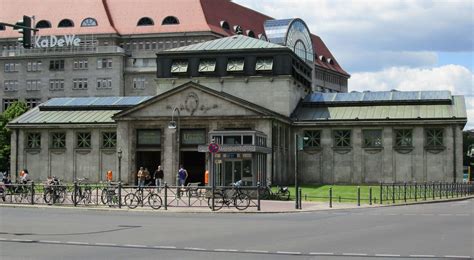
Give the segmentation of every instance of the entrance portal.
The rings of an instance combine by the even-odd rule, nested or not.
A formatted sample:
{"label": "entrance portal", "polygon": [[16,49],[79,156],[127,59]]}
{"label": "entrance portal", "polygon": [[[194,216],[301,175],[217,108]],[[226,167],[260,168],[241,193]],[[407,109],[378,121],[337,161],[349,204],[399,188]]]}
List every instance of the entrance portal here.
{"label": "entrance portal", "polygon": [[204,186],[205,163],[205,155],[206,154],[195,151],[185,151],[181,152],[181,160],[183,167],[187,170],[188,174],[188,178],[186,182],[186,184],[192,182],[200,182],[202,186],[203,184]]}
{"label": "entrance portal", "polygon": [[[147,168],[151,175],[157,168],[159,164],[160,166],[161,156],[161,152],[159,151],[139,151],[137,152],[136,161],[136,166],[137,172],[141,166],[142,167]],[[137,182],[136,174],[136,172],[134,177],[133,175],[133,179],[136,185]]]}

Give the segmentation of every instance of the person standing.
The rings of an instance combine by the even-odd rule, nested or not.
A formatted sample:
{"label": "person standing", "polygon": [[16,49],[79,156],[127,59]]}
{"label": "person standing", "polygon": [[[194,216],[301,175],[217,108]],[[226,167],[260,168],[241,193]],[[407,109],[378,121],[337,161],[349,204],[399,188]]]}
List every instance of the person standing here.
{"label": "person standing", "polygon": [[141,166],[137,174],[138,186],[140,188],[144,187],[145,181],[145,174],[143,166],[142,168]]}
{"label": "person standing", "polygon": [[144,169],[145,185],[149,186],[147,185],[150,185],[150,182],[151,176],[149,171],[148,168],[146,168]]}
{"label": "person standing", "polygon": [[159,191],[160,193],[160,189],[162,185],[164,176],[164,173],[161,167],[161,165],[159,165],[157,169],[154,173],[155,182],[155,186],[157,186],[158,193]]}
{"label": "person standing", "polygon": [[180,167],[180,168],[178,172],[178,185],[180,186],[184,186],[187,178],[188,178],[188,173],[186,169],[185,170],[181,164]]}

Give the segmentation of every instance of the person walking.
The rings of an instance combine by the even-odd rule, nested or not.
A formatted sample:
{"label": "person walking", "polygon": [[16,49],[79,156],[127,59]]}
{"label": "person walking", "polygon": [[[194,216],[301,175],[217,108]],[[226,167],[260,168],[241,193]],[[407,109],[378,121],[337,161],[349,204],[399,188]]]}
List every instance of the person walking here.
{"label": "person walking", "polygon": [[187,178],[188,178],[188,174],[187,170],[183,168],[183,165],[180,165],[180,168],[178,172],[178,185],[180,186],[184,186]]}
{"label": "person walking", "polygon": [[144,170],[145,184],[147,187],[150,183],[151,176],[149,171],[148,168],[145,168]]}
{"label": "person walking", "polygon": [[140,167],[140,168],[137,174],[138,186],[140,188],[144,187],[145,183],[145,172],[143,167]]}
{"label": "person walking", "polygon": [[162,169],[160,164],[157,169],[154,173],[155,182],[155,186],[157,186],[157,189],[159,193],[163,182],[164,174],[164,173]]}

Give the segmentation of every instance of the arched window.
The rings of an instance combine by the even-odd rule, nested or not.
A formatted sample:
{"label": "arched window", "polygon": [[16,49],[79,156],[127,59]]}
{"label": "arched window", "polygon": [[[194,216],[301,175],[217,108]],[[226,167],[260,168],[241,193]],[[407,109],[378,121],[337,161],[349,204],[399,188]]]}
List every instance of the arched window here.
{"label": "arched window", "polygon": [[144,17],[142,18],[138,21],[137,26],[150,26],[154,25],[154,21],[150,18],[148,17]]}
{"label": "arched window", "polygon": [[98,25],[97,21],[93,18],[88,18],[84,19],[81,23],[81,27],[91,27],[98,26]]}
{"label": "arched window", "polygon": [[173,16],[169,16],[167,17],[162,21],[162,25],[166,25],[179,24],[179,22],[177,18]]}
{"label": "arched window", "polygon": [[328,63],[332,65],[334,65],[334,60],[332,58],[328,58],[327,60],[327,64]]}
{"label": "arched window", "polygon": [[241,26],[239,25],[235,25],[234,28],[234,32],[237,34],[243,34],[243,30]]}
{"label": "arched window", "polygon": [[221,28],[225,29],[226,30],[230,30],[230,27],[228,22],[223,20],[223,21],[220,22]]}
{"label": "arched window", "polygon": [[326,62],[326,57],[325,57],[322,55],[320,55],[319,58],[322,62]]}
{"label": "arched window", "polygon": [[36,28],[40,29],[45,28],[51,28],[51,23],[49,21],[45,20],[41,20],[36,24]]}
{"label": "arched window", "polygon": [[248,37],[256,38],[255,37],[255,33],[251,30],[247,30],[246,33]]}
{"label": "arched window", "polygon": [[58,25],[58,27],[74,27],[74,22],[73,24],[72,20],[68,19],[64,19],[60,21]]}
{"label": "arched window", "polygon": [[4,30],[7,28],[3,25],[0,25],[0,31]]}

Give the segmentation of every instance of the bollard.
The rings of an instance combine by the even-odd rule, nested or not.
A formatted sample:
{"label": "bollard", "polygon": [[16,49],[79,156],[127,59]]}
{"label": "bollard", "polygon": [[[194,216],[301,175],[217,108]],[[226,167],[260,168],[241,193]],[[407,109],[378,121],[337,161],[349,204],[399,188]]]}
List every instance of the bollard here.
{"label": "bollard", "polygon": [[[34,204],[35,188],[34,181],[32,181],[31,184],[31,202],[32,206]],[[6,192],[5,190],[4,193]]]}
{"label": "bollard", "polygon": [[357,206],[360,206],[360,186],[358,186],[357,189]]}
{"label": "bollard", "polygon": [[76,208],[77,204],[77,196],[78,186],[77,181],[74,181],[73,192],[73,204]]}
{"label": "bollard", "polygon": [[257,182],[257,210],[259,211],[261,210],[260,197],[260,182]]}
{"label": "bollard", "polygon": [[119,181],[118,186],[118,207],[121,208],[122,206],[122,183],[123,182]]}
{"label": "bollard", "polygon": [[372,187],[369,187],[369,205],[372,205]]}
{"label": "bollard", "polygon": [[168,187],[168,186],[166,182],[164,182],[164,189],[165,187],[164,194],[164,209],[167,210],[167,203],[168,205],[167,201],[168,197],[167,199]]}
{"label": "bollard", "polygon": [[329,207],[332,208],[332,187],[330,187],[329,192]]}

